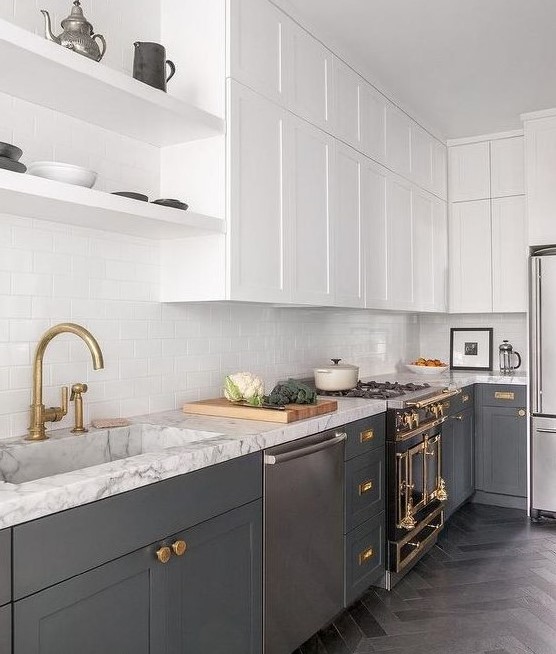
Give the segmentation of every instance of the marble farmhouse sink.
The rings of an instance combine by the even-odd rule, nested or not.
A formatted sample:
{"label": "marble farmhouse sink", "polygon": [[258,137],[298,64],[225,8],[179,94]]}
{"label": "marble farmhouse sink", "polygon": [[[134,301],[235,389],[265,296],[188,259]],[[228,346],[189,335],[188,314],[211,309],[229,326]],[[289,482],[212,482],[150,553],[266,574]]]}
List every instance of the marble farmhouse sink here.
{"label": "marble farmhouse sink", "polygon": [[0,446],[0,482],[7,482],[13,484],[21,484],[57,475],[81,470],[150,453],[162,452],[171,448],[177,448],[209,438],[214,438],[215,434],[192,430],[143,424],[134,424],[130,426],[104,430],[94,430],[79,436],[66,432],[42,442],[8,441]]}

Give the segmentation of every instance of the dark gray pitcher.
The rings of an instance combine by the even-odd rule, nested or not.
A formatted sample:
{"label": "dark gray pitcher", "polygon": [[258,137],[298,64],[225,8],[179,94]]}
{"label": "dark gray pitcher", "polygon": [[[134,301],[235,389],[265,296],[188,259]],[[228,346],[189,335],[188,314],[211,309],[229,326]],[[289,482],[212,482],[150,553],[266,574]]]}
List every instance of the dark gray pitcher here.
{"label": "dark gray pitcher", "polygon": [[[174,75],[176,71],[176,67],[172,61],[166,59],[166,50],[161,44],[149,42],[134,42],[135,49],[133,71],[133,77],[138,80],[151,86],[166,92],[167,88],[167,83]],[[167,76],[167,65],[171,73]]]}

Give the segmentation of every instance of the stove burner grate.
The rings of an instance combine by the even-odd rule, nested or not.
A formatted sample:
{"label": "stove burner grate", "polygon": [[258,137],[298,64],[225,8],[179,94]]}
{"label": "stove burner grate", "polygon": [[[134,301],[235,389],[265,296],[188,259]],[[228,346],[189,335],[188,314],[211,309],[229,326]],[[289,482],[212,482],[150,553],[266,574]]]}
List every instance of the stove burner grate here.
{"label": "stove burner grate", "polygon": [[374,381],[368,382],[363,382],[359,381],[353,389],[342,391],[318,391],[319,395],[335,397],[343,397],[373,399],[389,399],[405,395],[406,393],[424,390],[430,387],[428,383],[420,384],[411,383],[405,384],[401,384],[397,382],[378,382]]}

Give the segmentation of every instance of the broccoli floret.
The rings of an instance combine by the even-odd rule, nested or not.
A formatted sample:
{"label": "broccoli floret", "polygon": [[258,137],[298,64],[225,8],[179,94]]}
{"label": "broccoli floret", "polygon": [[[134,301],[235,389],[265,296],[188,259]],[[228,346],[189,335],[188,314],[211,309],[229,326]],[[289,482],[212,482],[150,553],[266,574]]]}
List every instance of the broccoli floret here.
{"label": "broccoli floret", "polygon": [[312,404],[316,403],[317,397],[316,391],[312,389],[308,386],[290,378],[286,383],[276,385],[269,395],[264,397],[264,403],[274,406],[283,406],[294,403],[301,404]]}

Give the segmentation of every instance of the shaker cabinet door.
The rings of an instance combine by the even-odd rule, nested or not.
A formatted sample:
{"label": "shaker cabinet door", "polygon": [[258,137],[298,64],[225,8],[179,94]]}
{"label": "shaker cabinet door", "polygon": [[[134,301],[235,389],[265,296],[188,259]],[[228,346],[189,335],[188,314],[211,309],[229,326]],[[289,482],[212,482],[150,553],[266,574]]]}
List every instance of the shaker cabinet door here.
{"label": "shaker cabinet door", "polygon": [[335,56],[334,63],[335,76],[334,80],[335,100],[335,113],[336,117],[335,134],[338,138],[353,147],[360,149],[360,89],[363,81],[356,72]]}
{"label": "shaker cabinet door", "polygon": [[448,229],[447,206],[445,201],[434,198],[433,203],[433,232],[432,249],[430,253],[433,259],[433,302],[434,310],[441,313],[446,313],[448,304]]}
{"label": "shaker cabinet door", "polygon": [[435,258],[436,254],[434,248],[434,202],[431,196],[413,188],[412,196],[413,246],[414,255],[413,269],[414,308],[418,311],[431,311],[435,308],[434,303]]}
{"label": "shaker cabinet door", "polygon": [[491,197],[496,198],[509,196],[522,195],[525,193],[525,165],[524,136],[495,140],[490,143],[491,153]]}
{"label": "shaker cabinet door", "polygon": [[386,109],[386,124],[385,128],[386,140],[386,165],[392,170],[403,177],[408,178],[410,174],[411,166],[410,158],[411,154],[411,121],[408,116],[399,109],[393,105],[389,104]]}
{"label": "shaker cabinet door", "polygon": [[489,141],[449,147],[449,193],[451,202],[456,202],[487,199],[491,197],[490,192],[490,146]]}
{"label": "shaker cabinet door", "polygon": [[383,308],[387,306],[388,298],[388,229],[386,209],[387,170],[378,165],[372,163],[367,159],[362,163],[361,176],[361,189],[363,237],[363,247],[365,266],[365,307],[370,308]]}
{"label": "shaker cabinet door", "polygon": [[455,416],[454,458],[456,506],[460,505],[468,499],[474,492],[474,424],[473,409],[470,408],[460,413]]}
{"label": "shaker cabinet door", "polygon": [[410,185],[399,178],[389,177],[387,184],[386,203],[386,209],[388,232],[388,260],[387,264],[388,278],[388,304],[389,308],[404,310],[409,310],[413,308],[413,236],[412,211],[412,191]]}

